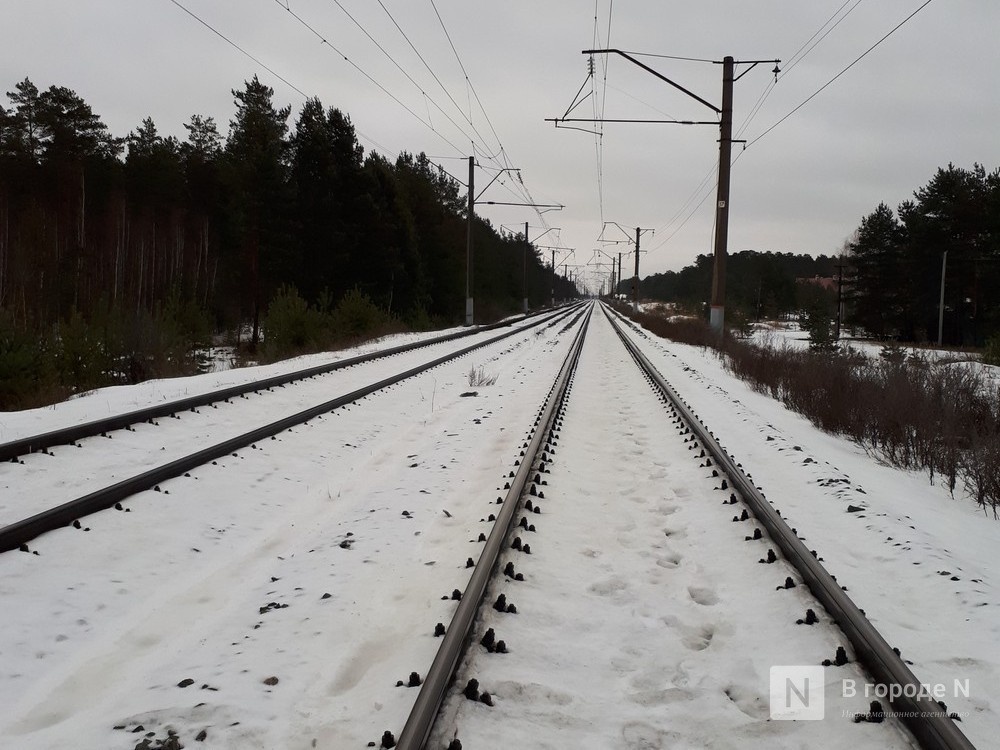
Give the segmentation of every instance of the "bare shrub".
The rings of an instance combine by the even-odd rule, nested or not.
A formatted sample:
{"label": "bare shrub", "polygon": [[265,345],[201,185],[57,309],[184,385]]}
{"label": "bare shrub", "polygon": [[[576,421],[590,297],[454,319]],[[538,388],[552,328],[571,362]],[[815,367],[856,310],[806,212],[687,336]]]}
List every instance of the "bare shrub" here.
{"label": "bare shrub", "polygon": [[641,325],[655,335],[683,343],[704,347],[715,346],[718,342],[718,335],[714,333],[706,322],[700,319],[692,317],[673,316],[668,318],[661,315],[641,312],[634,313],[628,305],[619,304],[614,306],[616,310]]}
{"label": "bare shrub", "polygon": [[477,367],[473,365],[468,374],[468,383],[470,387],[479,387],[492,386],[498,381],[498,374],[488,374],[482,366]]}
{"label": "bare shrub", "polygon": [[900,468],[927,471],[931,481],[939,477],[953,494],[959,483],[984,510],[1000,515],[1000,392],[987,381],[982,371],[966,363],[936,363],[925,357],[906,356],[902,349],[887,345],[879,358],[870,358],[850,349],[816,352],[781,346],[760,346],[730,337],[721,340],[699,321],[667,321],[642,314],[629,316],[654,333],[683,343],[716,347],[727,369],[759,392],[772,396],[828,432],[847,436],[881,459]]}

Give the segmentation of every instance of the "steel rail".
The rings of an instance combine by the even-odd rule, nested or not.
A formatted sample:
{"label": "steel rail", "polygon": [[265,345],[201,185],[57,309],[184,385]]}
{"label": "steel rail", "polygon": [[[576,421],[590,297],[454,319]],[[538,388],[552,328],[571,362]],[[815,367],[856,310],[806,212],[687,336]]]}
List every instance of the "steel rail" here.
{"label": "steel rail", "polygon": [[[124,428],[131,425],[174,414],[254,392],[282,386],[292,382],[328,373],[355,365],[476,334],[514,325],[519,322],[554,311],[546,309],[513,319],[431,338],[292,372],[135,410],[125,413],[17,439],[0,444],[0,461],[9,461],[23,455],[44,450],[57,445],[71,444],[77,440]],[[538,324],[547,318],[541,318]]]}
{"label": "steel rail", "polygon": [[459,661],[467,645],[488,584],[498,564],[499,556],[514,525],[515,516],[522,506],[521,498],[546,434],[550,431],[572,374],[579,359],[593,307],[590,304],[565,360],[536,420],[536,427],[501,507],[454,615],[402,730],[396,746],[397,750],[421,750],[425,747],[446,692]]}
{"label": "steel rail", "polygon": [[772,540],[799,574],[814,596],[826,609],[847,637],[858,658],[876,681],[885,686],[898,686],[897,690],[913,692],[915,696],[901,695],[890,703],[923,747],[929,750],[974,750],[974,746],[962,732],[940,704],[929,697],[914,674],[831,575],[803,543],[704,424],[631,339],[627,337],[615,318],[622,316],[615,310],[608,318],[620,338],[635,360],[678,411],[755,517],[764,526]]}
{"label": "steel rail", "polygon": [[[329,412],[363,397],[481,348],[522,332],[525,328],[519,328],[463,348],[358,389],[170,462],[19,521],[0,528],[0,553],[16,549],[41,534],[67,525],[82,517],[105,509],[136,493],[155,487],[158,483],[179,476],[189,470]],[[541,319],[533,325],[540,325],[547,321],[551,327],[570,315],[578,308],[572,307],[549,318]]]}

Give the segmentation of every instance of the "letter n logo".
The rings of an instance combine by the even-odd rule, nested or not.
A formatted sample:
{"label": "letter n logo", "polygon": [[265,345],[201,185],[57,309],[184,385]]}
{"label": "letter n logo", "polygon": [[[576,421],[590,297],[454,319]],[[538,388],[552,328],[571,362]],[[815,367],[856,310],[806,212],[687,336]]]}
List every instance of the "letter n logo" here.
{"label": "letter n logo", "polygon": [[771,666],[770,671],[770,718],[774,720],[820,720],[824,719],[825,701],[825,675],[823,666]]}

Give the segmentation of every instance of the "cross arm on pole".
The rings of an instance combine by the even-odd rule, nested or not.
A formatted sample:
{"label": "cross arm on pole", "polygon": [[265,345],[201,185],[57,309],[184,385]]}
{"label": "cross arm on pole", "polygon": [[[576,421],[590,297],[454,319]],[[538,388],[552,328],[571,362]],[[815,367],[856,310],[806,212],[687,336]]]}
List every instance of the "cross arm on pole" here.
{"label": "cross arm on pole", "polygon": [[[474,197],[474,202],[479,202],[479,197],[500,178],[501,175],[507,172],[518,172],[519,170],[515,168],[504,168],[499,170],[492,180]],[[513,205],[523,205],[521,204],[510,204]],[[491,203],[490,201],[485,203]]]}
{"label": "cross arm on pole", "polygon": [[775,75],[775,81],[780,72],[779,65],[782,60],[776,59],[772,60],[756,60],[734,61],[734,65],[738,65],[749,64],[748,68],[733,79],[734,81],[738,81],[757,66],[757,65],[765,63],[774,63],[775,67],[771,72]]}
{"label": "cross arm on pole", "polygon": [[[630,236],[629,231],[617,222],[613,221],[604,221],[602,228],[601,236],[599,236],[598,241],[603,242],[619,244],[634,244],[634,240]],[[626,236],[627,240],[607,240],[603,239],[604,231],[608,225],[612,225],[616,227]]]}
{"label": "cross arm on pole", "polygon": [[533,244],[546,234],[552,231],[561,231],[561,228],[557,227],[550,227],[543,232],[534,239],[530,241],[530,244]]}
{"label": "cross arm on pole", "polygon": [[485,205],[523,206],[529,207],[546,208],[552,210],[562,210],[565,206],[561,204],[544,204],[528,203],[510,202],[488,201],[478,201],[476,202]]}
{"label": "cross arm on pole", "polygon": [[720,115],[723,110],[680,85],[623,51],[616,49],[593,49],[591,50],[584,50],[582,54],[617,54],[623,57],[629,61],[709,108]]}

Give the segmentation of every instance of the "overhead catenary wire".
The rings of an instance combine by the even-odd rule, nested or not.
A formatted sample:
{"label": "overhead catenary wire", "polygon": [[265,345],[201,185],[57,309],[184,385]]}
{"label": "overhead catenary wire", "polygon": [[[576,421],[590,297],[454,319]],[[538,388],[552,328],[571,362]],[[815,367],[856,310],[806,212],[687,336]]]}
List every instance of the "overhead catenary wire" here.
{"label": "overhead catenary wire", "polygon": [[[599,215],[603,227],[604,221],[604,184],[603,163],[604,119],[607,91],[607,76],[609,65],[606,54],[600,59],[602,70],[603,85],[600,98],[597,93],[597,81],[594,55],[588,57],[588,80],[591,85],[591,98],[593,117],[595,124],[593,132],[594,138]],[[600,0],[595,0],[593,35],[593,48],[599,47],[601,41],[599,12],[600,8]],[[610,47],[611,23],[611,14],[613,10],[613,0],[609,0],[609,9],[606,47]]]}
{"label": "overhead catenary wire", "polygon": [[[175,5],[242,54],[256,63],[305,99],[312,98],[300,88],[272,68],[266,65],[253,55],[220,32],[176,0],[169,0]],[[390,149],[355,127],[354,129],[357,136],[370,144],[383,154],[391,156],[394,161],[402,154],[399,150]],[[466,157],[428,157],[430,163],[442,173],[458,183],[464,186],[464,182],[432,160],[439,158],[468,158]],[[288,9],[287,4],[278,2],[282,7]]]}
{"label": "overhead catenary wire", "polygon": [[305,98],[309,98],[307,94],[271,68],[207,22],[176,0],[169,0],[176,6],[238,51],[281,81]]}
{"label": "overhead catenary wire", "polygon": [[467,116],[450,92],[417,48],[389,10],[381,0],[377,1],[390,20],[403,37],[411,49],[445,94],[457,110],[463,117],[480,140],[480,142],[484,142],[485,138],[476,127],[471,118]]}
{"label": "overhead catenary wire", "polygon": [[[433,126],[432,122],[421,117],[385,87],[333,45],[307,21],[280,0],[276,0],[280,6],[288,12],[324,44],[339,55],[375,85],[443,140],[460,154],[463,150],[445,136]],[[338,0],[333,2],[340,7],[365,35],[372,42],[391,60],[421,92],[428,99],[434,104],[465,137],[469,138],[472,145],[473,156],[478,155],[474,140],[433,100],[426,93],[412,77],[404,71],[395,60],[378,41],[374,39],[352,15],[346,11]],[[494,155],[482,153],[484,158],[499,164],[497,156],[503,155],[503,147],[497,138],[500,150]],[[465,184],[439,166],[439,170],[447,174],[461,184]],[[514,192],[501,181],[508,191],[517,197],[521,197],[518,193]],[[465,70],[460,60],[460,64],[465,74]]]}
{"label": "overhead catenary wire", "polygon": [[879,46],[916,15],[930,4],[934,0],[926,0],[919,7],[907,16],[876,42],[808,97],[751,141],[745,146],[748,148],[754,145],[810,102]]}
{"label": "overhead catenary wire", "polygon": [[838,18],[839,14],[852,0],[846,0],[817,31],[804,43],[800,47],[787,61],[781,75],[785,75],[799,63],[857,8],[863,0],[854,0],[854,5]]}
{"label": "overhead catenary wire", "polygon": [[[512,162],[469,75],[451,35],[434,1],[429,0],[438,22],[453,53],[466,82],[468,90],[474,98],[497,144],[499,161],[494,157],[490,157],[500,168],[515,170]],[[524,184],[520,172],[516,170],[517,180],[513,186],[507,185],[505,180],[500,183],[508,190],[517,191],[513,193],[530,205],[536,203],[528,188]],[[548,224],[544,217],[543,212],[534,207],[536,215],[541,223],[548,229]]]}
{"label": "overhead catenary wire", "polygon": [[863,0],[854,0],[854,4],[841,16],[843,9],[853,0],[846,0],[794,54],[784,64],[784,69],[775,74],[774,79],[769,81],[764,90],[737,131],[737,137],[741,136],[749,127],[780,80],[786,76],[859,6]]}
{"label": "overhead catenary wire", "polygon": [[339,56],[401,107],[444,141],[457,152],[462,152],[456,144],[434,127],[432,123],[422,117],[344,53],[332,44],[313,26],[288,6],[276,0],[277,4],[320,40],[321,44],[327,47]]}
{"label": "overhead catenary wire", "polygon": [[[199,16],[176,0],[169,1],[179,8],[218,37],[286,85],[305,99],[311,98],[303,90],[260,60],[207,22]],[[386,154],[395,153],[398,158],[398,153],[382,145],[355,127],[356,134]]]}
{"label": "overhead catenary wire", "polygon": [[429,0],[441,27],[461,69],[468,87],[475,99],[493,135],[502,151],[502,143],[470,78],[441,15],[436,6],[434,0]]}
{"label": "overhead catenary wire", "polygon": [[[409,81],[419,90],[425,102],[431,104],[465,137],[471,142],[475,143],[475,138],[469,135],[424,89],[413,77],[357,19],[344,6],[339,0],[331,0],[350,20],[403,75]],[[280,0],[275,1],[291,13],[290,8]],[[428,123],[433,130],[433,123],[430,118],[430,112],[428,111]],[[478,137],[482,137],[473,125],[473,130]]]}

